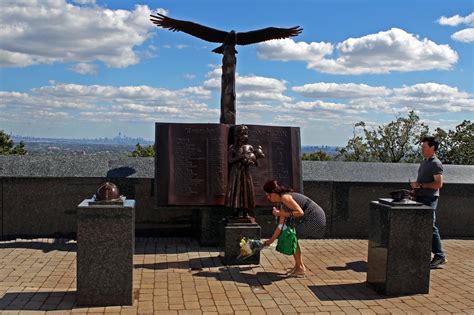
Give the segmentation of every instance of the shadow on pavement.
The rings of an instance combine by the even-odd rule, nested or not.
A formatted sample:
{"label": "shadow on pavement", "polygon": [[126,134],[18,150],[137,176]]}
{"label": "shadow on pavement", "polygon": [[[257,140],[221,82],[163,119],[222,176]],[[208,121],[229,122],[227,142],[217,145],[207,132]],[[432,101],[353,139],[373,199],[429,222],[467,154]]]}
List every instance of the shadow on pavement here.
{"label": "shadow on pavement", "polygon": [[136,270],[142,268],[155,270],[176,269],[189,269],[192,271],[199,271],[205,268],[222,267],[223,265],[221,261],[220,257],[216,256],[217,257],[209,257],[193,258],[189,260],[185,261],[170,261],[154,263],[144,264],[135,264],[134,267]]}
{"label": "shadow on pavement", "polygon": [[11,310],[9,311],[29,310],[42,311],[65,310],[71,310],[75,307],[76,297],[76,291],[55,291],[53,292],[16,292],[6,293],[0,300],[0,311],[4,311]]}
{"label": "shadow on pavement", "polygon": [[259,287],[265,285],[270,285],[275,282],[287,279],[286,275],[274,272],[267,272],[261,271],[254,274],[250,273],[245,273],[241,272],[250,270],[254,268],[259,268],[259,266],[251,267],[246,267],[229,266],[225,267],[221,267],[218,271],[203,271],[197,272],[192,275],[202,277],[212,277],[220,281],[235,281],[235,282],[247,284],[251,287]]}
{"label": "shadow on pavement", "polygon": [[366,282],[362,282],[360,283],[334,284],[335,285],[312,285],[308,287],[316,296],[319,300],[324,301],[352,300],[372,300],[385,299],[388,297],[381,295],[377,294],[374,290],[370,288]]}
{"label": "shadow on pavement", "polygon": [[25,248],[41,250],[46,253],[53,251],[64,251],[77,252],[77,244],[75,241],[71,242],[69,240],[59,239],[55,239],[52,243],[47,242],[35,241],[26,241],[4,242],[0,243],[0,249],[15,248]]}
{"label": "shadow on pavement", "polygon": [[347,263],[346,262],[346,266],[333,266],[327,267],[328,270],[335,271],[339,271],[352,270],[356,272],[367,272],[367,263],[366,261],[358,260],[360,261],[355,261]]}

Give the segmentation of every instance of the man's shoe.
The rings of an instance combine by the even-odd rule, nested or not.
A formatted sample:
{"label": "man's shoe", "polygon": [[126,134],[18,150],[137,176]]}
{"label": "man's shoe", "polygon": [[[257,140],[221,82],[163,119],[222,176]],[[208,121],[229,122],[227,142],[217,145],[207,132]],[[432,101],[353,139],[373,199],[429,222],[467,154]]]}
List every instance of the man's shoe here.
{"label": "man's shoe", "polygon": [[433,269],[439,268],[442,265],[447,263],[447,259],[443,257],[438,256],[434,256],[431,262],[430,263],[430,268]]}

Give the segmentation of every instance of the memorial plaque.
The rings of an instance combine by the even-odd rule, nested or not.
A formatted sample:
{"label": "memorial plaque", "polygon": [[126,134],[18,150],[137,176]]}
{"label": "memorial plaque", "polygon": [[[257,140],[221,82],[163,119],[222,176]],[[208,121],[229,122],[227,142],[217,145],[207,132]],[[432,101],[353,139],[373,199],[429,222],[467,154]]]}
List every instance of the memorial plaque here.
{"label": "memorial plaque", "polygon": [[224,205],[227,180],[227,147],[229,126],[222,124],[186,124],[156,123],[156,134],[157,152],[155,172],[158,205]]}
{"label": "memorial plaque", "polygon": [[[209,206],[216,205],[224,205],[227,186],[229,169],[228,160],[228,149],[234,139],[231,125],[223,124],[192,124],[170,123],[156,123],[156,139],[157,155],[155,159],[155,177],[158,206],[179,205]],[[266,181],[274,178],[291,186],[297,191],[301,191],[302,187],[300,147],[300,138],[299,127],[286,127],[247,125],[249,129],[249,145],[262,145],[266,158],[258,160],[259,166],[251,168],[256,197],[256,206],[269,206],[263,191],[263,186]]]}
{"label": "memorial plaque", "polygon": [[257,206],[269,206],[270,204],[266,198],[263,189],[265,182],[271,179],[275,179],[290,186],[297,192],[302,192],[301,159],[301,149],[299,128],[295,127],[261,126],[263,125],[247,125],[249,128],[249,143],[262,145],[266,158],[259,160],[259,167],[251,169],[255,188],[256,200]]}

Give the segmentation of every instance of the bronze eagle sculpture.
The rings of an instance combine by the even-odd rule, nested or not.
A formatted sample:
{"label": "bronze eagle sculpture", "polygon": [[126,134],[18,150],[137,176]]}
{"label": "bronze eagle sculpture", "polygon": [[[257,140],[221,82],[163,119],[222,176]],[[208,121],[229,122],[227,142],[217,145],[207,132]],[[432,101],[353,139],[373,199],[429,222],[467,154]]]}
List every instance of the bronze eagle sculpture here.
{"label": "bronze eagle sculpture", "polygon": [[272,27],[246,32],[235,32],[234,30],[227,32],[198,24],[193,22],[174,19],[158,13],[155,15],[151,15],[151,22],[158,26],[174,32],[180,31],[210,42],[223,44],[211,51],[223,55],[222,62],[221,93],[221,112],[220,123],[231,124],[235,124],[236,119],[235,100],[236,102],[235,83],[236,55],[235,45],[247,45],[274,39],[282,39],[297,36],[304,30],[298,26],[290,28],[282,28]]}
{"label": "bronze eagle sculpture", "polygon": [[173,19],[162,14],[157,13],[157,15],[151,15],[151,21],[156,25],[163,28],[168,29],[174,32],[180,31],[210,42],[221,43],[223,44],[211,51],[219,54],[223,54],[223,49],[225,45],[247,45],[274,39],[283,39],[299,35],[303,29],[298,26],[290,28],[282,28],[272,27],[246,32],[235,32],[234,30],[227,32],[212,28],[188,21]]}

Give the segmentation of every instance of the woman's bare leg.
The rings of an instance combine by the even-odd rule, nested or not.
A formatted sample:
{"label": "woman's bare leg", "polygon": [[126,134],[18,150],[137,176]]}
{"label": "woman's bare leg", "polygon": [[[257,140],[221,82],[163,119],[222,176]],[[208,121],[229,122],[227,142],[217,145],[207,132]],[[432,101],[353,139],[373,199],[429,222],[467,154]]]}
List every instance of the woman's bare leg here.
{"label": "woman's bare leg", "polygon": [[305,271],[305,267],[303,261],[303,259],[299,243],[298,241],[296,251],[294,255],[295,263],[295,267],[293,272],[303,272]]}

